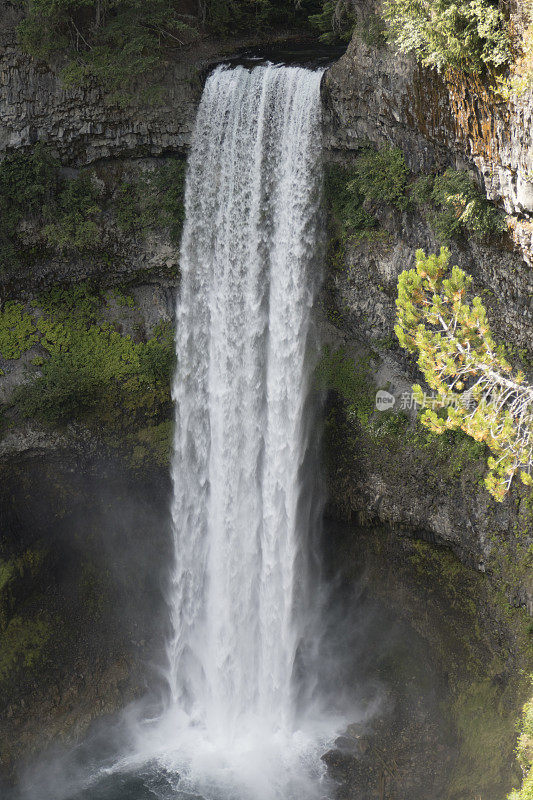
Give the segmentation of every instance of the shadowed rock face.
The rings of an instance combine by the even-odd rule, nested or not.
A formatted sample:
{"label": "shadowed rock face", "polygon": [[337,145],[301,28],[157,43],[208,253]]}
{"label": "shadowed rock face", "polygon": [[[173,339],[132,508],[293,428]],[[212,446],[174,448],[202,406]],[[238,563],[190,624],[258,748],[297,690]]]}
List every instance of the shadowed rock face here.
{"label": "shadowed rock face", "polygon": [[[501,609],[493,601],[487,579],[463,567],[446,551],[415,538],[403,538],[385,527],[373,529],[339,525],[326,520],[325,568],[336,576],[337,595],[330,628],[342,639],[339,675],[331,673],[333,680],[352,691],[360,711],[359,722],[350,725],[323,759],[337,784],[336,800],[426,800],[430,797],[457,800],[470,796],[499,800],[521,779],[512,755],[515,739],[513,712],[524,690],[519,677],[521,658],[512,629],[501,618]],[[343,628],[345,617],[351,622]]]}
{"label": "shadowed rock face", "polygon": [[[7,597],[3,597],[11,617],[19,620],[21,635],[31,636],[32,668],[23,670],[19,661],[11,663],[8,676],[3,675],[0,696],[0,775],[7,775],[52,743],[72,744],[82,738],[92,722],[123,707],[129,701],[147,691],[147,673],[151,673],[150,687],[157,687],[157,673],[149,672],[157,662],[166,620],[162,590],[166,583],[169,548],[169,521],[170,483],[167,470],[155,468],[136,474],[121,457],[85,431],[71,432],[66,436],[33,437],[20,442],[21,452],[0,458],[2,533],[0,551],[1,562],[19,564]],[[2,647],[17,646],[16,641],[6,635]]]}

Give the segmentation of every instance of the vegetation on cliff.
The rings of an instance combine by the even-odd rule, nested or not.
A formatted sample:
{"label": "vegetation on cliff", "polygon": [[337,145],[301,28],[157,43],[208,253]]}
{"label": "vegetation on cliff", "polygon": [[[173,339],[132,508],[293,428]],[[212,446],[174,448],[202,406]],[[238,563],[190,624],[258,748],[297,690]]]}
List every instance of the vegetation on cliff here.
{"label": "vegetation on cliff", "polygon": [[128,335],[122,335],[113,324],[102,317],[102,299],[83,286],[68,290],[55,289],[41,297],[33,306],[39,312],[34,319],[34,328],[29,338],[27,333],[29,313],[25,313],[19,308],[21,322],[18,327],[11,327],[14,305],[0,315],[0,331],[8,329],[12,338],[23,335],[19,350],[37,341],[44,356],[35,358],[34,364],[38,371],[32,382],[19,390],[19,403],[27,416],[54,424],[95,417],[101,422],[119,426],[126,410],[129,422],[136,417],[143,420],[158,419],[170,406],[170,381],[174,366],[174,345],[172,331],[167,325],[160,325],[148,342],[136,342]]}
{"label": "vegetation on cliff", "polygon": [[460,429],[480,442],[485,442],[493,454],[488,460],[489,471],[485,481],[486,487],[497,500],[503,500],[517,471],[523,482],[529,485],[533,483],[533,390],[526,384],[522,372],[514,375],[500,348],[495,345],[487,322],[485,309],[479,297],[474,297],[470,306],[466,298],[472,279],[456,266],[447,278],[450,252],[443,247],[439,255],[425,256],[420,249],[416,255],[416,269],[404,271],[398,281],[398,322],[395,329],[400,345],[410,352],[418,354],[418,364],[428,385],[436,394],[431,399],[431,409],[422,386],[416,384],[413,388],[418,405],[423,408],[422,423],[436,433]]}
{"label": "vegetation on cliff", "polygon": [[424,3],[407,0],[385,0],[382,13],[386,26],[386,35],[390,43],[402,52],[413,53],[421,64],[439,71],[454,70],[491,76],[501,97],[509,98],[510,94],[520,95],[533,85],[533,27],[530,2],[524,2],[521,11],[529,12],[530,24],[524,27],[510,19],[509,6],[496,0],[471,0],[461,4],[453,0],[430,0]]}
{"label": "vegetation on cliff", "polygon": [[490,203],[479,189],[468,172],[448,168],[442,175],[420,177],[415,183],[412,190],[412,198],[419,207],[427,206],[429,210],[428,219],[439,241],[445,244],[453,238],[463,234],[469,235],[479,240],[500,235],[506,230],[505,216],[494,205]]}
{"label": "vegetation on cliff", "polygon": [[522,723],[517,748],[518,759],[524,775],[524,781],[521,789],[513,791],[509,796],[508,800],[533,800],[533,697],[524,705]]}
{"label": "vegetation on cliff", "polygon": [[102,85],[118,101],[129,98],[135,85],[142,85],[147,91],[140,94],[146,99],[153,94],[162,72],[169,62],[172,52],[186,47],[199,38],[208,35],[248,35],[282,26],[297,26],[310,30],[309,16],[320,30],[330,29],[333,36],[345,28],[344,20],[338,21],[338,2],[311,0],[296,2],[280,0],[201,0],[197,4],[182,0],[151,0],[141,3],[136,0],[30,0],[28,11],[19,28],[19,39],[24,49],[37,59],[49,61],[59,56],[67,59],[61,74],[66,86]]}
{"label": "vegetation on cliff", "polygon": [[326,183],[326,199],[329,210],[329,239],[330,261],[335,264],[342,264],[346,246],[351,242],[387,239],[388,233],[380,225],[379,216],[385,206],[402,212],[415,210],[424,215],[440,244],[448,244],[451,240],[467,237],[480,241],[491,239],[497,241],[507,229],[505,215],[487,200],[468,171],[449,168],[440,174],[423,175],[415,180],[409,170],[402,151],[395,147],[385,147],[378,150],[364,148],[350,166],[333,165],[328,168]]}
{"label": "vegetation on cliff", "polygon": [[321,34],[320,39],[327,43],[331,43],[337,40],[349,40],[352,34],[356,20],[350,0],[324,0],[321,10],[317,13],[310,16],[309,21]]}
{"label": "vegetation on cliff", "polygon": [[329,240],[330,260],[337,262],[341,262],[347,243],[355,241],[381,239],[387,236],[385,231],[379,229],[379,222],[375,212],[384,204],[389,205],[399,210],[405,210],[410,205],[408,186],[409,172],[403,154],[399,148],[387,147],[377,151],[369,148],[362,151],[351,167],[335,165],[328,169],[326,179],[326,198],[329,208]]}
{"label": "vegetation on cliff", "polygon": [[387,0],[384,4],[384,15],[388,25],[388,31],[391,41],[403,52],[414,52],[424,66],[434,67],[440,70],[450,67],[468,72],[499,69],[511,59],[511,47],[508,23],[495,0],[471,0],[465,3],[459,3],[454,0],[431,0],[425,3],[408,0]]}
{"label": "vegetation on cliff", "polygon": [[178,158],[165,159],[142,174],[123,179],[109,192],[95,169],[86,168],[73,175],[64,173],[58,160],[50,149],[38,143],[32,151],[7,155],[0,164],[0,278],[14,275],[19,267],[31,264],[41,258],[44,250],[69,255],[95,255],[101,250],[103,258],[109,258],[109,253],[103,242],[105,228],[115,226],[121,232],[132,234],[137,238],[146,236],[151,229],[166,229],[172,242],[178,243],[184,217],[185,162]]}
{"label": "vegetation on cliff", "polygon": [[49,206],[51,197],[57,189],[59,165],[47,149],[38,144],[31,154],[17,153],[5,157],[0,164],[0,268],[3,272],[17,267],[21,261],[22,237],[20,227],[23,219],[39,214]]}
{"label": "vegetation on cliff", "polygon": [[156,170],[135,180],[126,180],[118,187],[113,204],[117,224],[122,231],[137,235],[145,235],[151,230],[162,227],[168,229],[171,241],[178,245],[185,216],[184,201],[185,179],[185,160],[171,158],[162,163]]}
{"label": "vegetation on cliff", "polygon": [[29,549],[17,557],[6,560],[0,558],[0,686],[20,667],[29,672],[41,665],[46,657],[46,647],[52,632],[52,620],[48,613],[21,608],[20,596],[25,582],[37,584],[44,560],[44,553],[39,550]]}
{"label": "vegetation on cliff", "polygon": [[517,56],[515,88],[530,80],[529,37],[521,44],[513,41],[508,18],[496,0],[470,0],[466,4],[451,0],[432,0],[426,3],[414,3],[409,0],[386,0],[380,13],[369,11],[356,14],[351,0],[203,0],[193,4],[183,0],[149,0],[142,4],[134,0],[30,0],[26,15],[18,29],[21,46],[36,59],[50,61],[59,57],[63,63],[61,75],[66,86],[103,86],[114,101],[128,100],[135,91],[144,100],[159,97],[160,79],[174,52],[185,49],[206,36],[259,35],[271,30],[293,28],[318,34],[320,40],[329,43],[348,41],[354,32],[371,47],[381,46],[388,40],[401,51],[414,53],[424,65],[442,70],[449,68],[470,72],[500,72]]}
{"label": "vegetation on cliff", "polygon": [[171,405],[170,382],[174,367],[175,356],[172,329],[161,323],[147,342],[135,341],[128,335],[121,334],[112,322],[107,321],[103,314],[106,299],[83,286],[68,290],[58,288],[45,294],[26,309],[20,304],[8,302],[0,313],[0,353],[4,359],[18,358],[33,345],[43,354],[33,359],[33,370],[29,374],[30,382],[19,389],[17,397],[19,406],[26,416],[52,424],[61,424],[75,419],[94,420],[119,428],[130,425],[133,420],[157,423],[165,417]]}

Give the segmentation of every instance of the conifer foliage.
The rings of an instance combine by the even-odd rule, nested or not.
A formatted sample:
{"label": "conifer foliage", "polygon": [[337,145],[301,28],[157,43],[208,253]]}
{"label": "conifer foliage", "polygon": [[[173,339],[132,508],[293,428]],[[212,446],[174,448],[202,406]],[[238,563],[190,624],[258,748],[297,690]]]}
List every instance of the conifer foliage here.
{"label": "conifer foliage", "polygon": [[449,67],[474,73],[486,70],[493,72],[498,70],[508,62],[511,56],[511,48],[508,21],[500,9],[497,0],[398,0],[384,0],[383,13],[388,26],[389,39],[403,52],[413,52],[421,63],[441,71]]}
{"label": "conifer foliage", "polygon": [[442,248],[439,255],[427,255],[421,250],[416,251],[416,269],[405,270],[399,277],[397,305],[398,320],[395,331],[402,347],[418,356],[418,364],[428,385],[435,393],[430,409],[421,385],[414,385],[413,390],[417,403],[425,409],[420,420],[436,434],[459,428],[478,441],[486,443],[492,454],[488,460],[489,471],[485,479],[486,488],[499,501],[503,500],[517,471],[525,484],[533,485],[533,388],[527,384],[521,371],[513,375],[511,367],[493,340],[487,321],[486,311],[479,297],[474,297],[470,305],[467,301],[467,294],[473,279],[455,265],[449,270],[450,250]]}

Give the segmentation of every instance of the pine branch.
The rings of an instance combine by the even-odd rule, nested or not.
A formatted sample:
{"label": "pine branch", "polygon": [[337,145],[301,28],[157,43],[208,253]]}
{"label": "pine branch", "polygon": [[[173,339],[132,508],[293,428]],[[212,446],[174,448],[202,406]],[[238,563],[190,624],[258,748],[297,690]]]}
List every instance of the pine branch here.
{"label": "pine branch", "polygon": [[[445,278],[449,263],[449,251],[444,247],[438,255],[426,256],[420,249],[416,255],[416,270],[403,271],[398,283],[398,323],[395,329],[401,345],[413,353],[418,353],[418,364],[428,384],[437,394],[437,406],[446,411],[444,417],[426,409],[421,421],[438,434],[450,429],[460,429],[487,445],[494,455],[489,458],[486,486],[496,499],[502,500],[518,470],[524,483],[533,484],[533,387],[526,385],[520,372],[513,377],[510,366],[495,347],[486,318],[486,312],[479,298],[474,298],[470,306],[465,299],[472,279],[457,267],[453,267],[449,277]],[[418,398],[423,400],[422,390],[417,385],[415,389]]]}

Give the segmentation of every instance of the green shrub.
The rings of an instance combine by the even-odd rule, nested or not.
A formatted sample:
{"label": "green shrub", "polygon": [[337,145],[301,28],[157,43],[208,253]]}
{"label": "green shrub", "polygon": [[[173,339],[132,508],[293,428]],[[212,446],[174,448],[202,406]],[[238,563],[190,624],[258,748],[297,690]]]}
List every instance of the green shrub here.
{"label": "green shrub", "polygon": [[529,24],[524,33],[520,46],[520,53],[513,67],[512,75],[510,83],[511,88],[518,96],[522,95],[533,87],[533,5],[529,2]]}
{"label": "green shrub", "polygon": [[12,229],[16,228],[21,217],[39,213],[43,205],[47,204],[53,196],[57,188],[59,168],[59,163],[45,146],[38,142],[32,152],[18,152],[12,155],[7,155],[0,163],[0,207],[2,224]]}
{"label": "green shrub", "polygon": [[48,645],[52,636],[52,626],[49,617],[42,612],[32,617],[15,616],[9,622],[5,628],[0,634],[0,682],[4,682],[13,675],[15,671],[21,668],[27,671],[31,671],[41,666],[46,662]]}
{"label": "green shrub", "polygon": [[403,210],[408,206],[407,185],[408,171],[402,151],[395,147],[385,147],[377,151],[365,151],[357,160],[354,167],[354,178],[350,188],[359,192],[364,198],[366,202],[378,202],[397,207],[398,209]]}
{"label": "green shrub", "polygon": [[176,245],[179,241],[185,216],[184,204],[185,176],[186,165],[184,160],[174,158],[166,161],[152,172],[140,177],[136,182],[129,181],[122,184],[116,195],[116,222],[123,231],[145,235],[152,228],[167,228],[171,239]]}
{"label": "green shrub", "polygon": [[152,220],[152,225],[158,224],[168,228],[173,241],[178,242],[180,237],[185,216],[184,200],[186,164],[184,160],[176,159],[169,159],[162,167],[153,173],[151,184],[150,209]]}
{"label": "green shrub", "polygon": [[379,151],[367,150],[360,155],[351,168],[335,166],[328,171],[326,182],[326,197],[334,215],[340,223],[345,234],[371,229],[378,224],[372,212],[378,204],[390,205],[402,210],[407,208],[409,201],[407,191],[408,170],[401,149],[390,147],[386,147]]}
{"label": "green shrub", "polygon": [[89,172],[83,171],[74,179],[63,179],[60,174],[60,164],[46,147],[38,144],[32,152],[7,156],[0,164],[0,257],[2,270],[12,272],[32,254],[37,255],[37,248],[35,244],[28,246],[27,239],[22,231],[22,222],[35,218],[41,223],[41,233],[48,245],[58,249],[84,250],[95,245],[99,235],[100,199]]}
{"label": "green shrub", "polygon": [[40,338],[32,316],[24,311],[24,306],[8,300],[0,312],[0,356],[5,359],[17,359],[33,345]]}
{"label": "green shrub", "polygon": [[102,299],[91,293],[87,287],[80,286],[70,290],[55,289],[41,297],[38,305],[44,314],[37,318],[31,338],[32,343],[38,341],[49,356],[36,361],[41,373],[32,384],[20,388],[16,397],[24,414],[51,424],[60,424],[76,418],[97,419],[102,423],[127,425],[134,419],[154,419],[171,408],[170,385],[175,363],[175,351],[172,328],[168,323],[160,324],[149,341],[136,343],[128,336],[123,336],[110,323],[100,320]]}
{"label": "green shrub", "polygon": [[437,210],[429,215],[429,220],[440,242],[447,243],[453,238],[461,234],[471,235],[476,239],[483,240],[503,233],[506,228],[504,215],[489,202],[466,171],[459,171],[449,168],[441,175],[436,177],[426,176],[418,180],[413,187],[412,195],[415,202],[421,205],[429,203]]}
{"label": "green shrub", "polygon": [[154,336],[139,348],[139,374],[151,383],[161,382],[169,383],[173,375],[175,367],[175,355],[174,332],[170,323],[159,323],[154,332]]}
{"label": "green shrub", "polygon": [[117,288],[112,290],[111,295],[119,307],[126,308],[126,307],[133,308],[135,307],[135,300],[132,295],[126,294]]}
{"label": "green shrub", "polygon": [[45,293],[41,294],[38,301],[33,301],[32,306],[40,308],[45,316],[56,322],[74,323],[78,325],[87,325],[91,323],[95,323],[99,320],[100,312],[101,298],[92,292],[86,284],[81,284],[70,288],[54,287]]}
{"label": "green shrub", "polygon": [[417,179],[411,188],[411,197],[415,204],[419,206],[426,204],[433,204],[433,191],[435,180],[435,175],[423,175]]}
{"label": "green shrub", "polygon": [[374,409],[374,387],[370,377],[369,363],[367,359],[357,361],[342,348],[332,351],[326,347],[316,369],[316,384],[318,389],[335,391],[347,404],[348,410],[357,416],[362,424],[367,424]]}
{"label": "green shrub", "polygon": [[168,467],[172,448],[174,425],[172,421],[168,420],[158,424],[139,430],[135,438],[133,446],[131,461],[133,468],[139,468],[155,464],[162,467]]}
{"label": "green shrub", "polygon": [[387,44],[386,27],[382,17],[375,13],[371,13],[355,26],[355,33],[370,47],[379,48],[383,47]]}
{"label": "green shrub", "polygon": [[409,173],[402,153],[398,148],[386,147],[379,151],[370,150],[364,151],[350,168],[335,165],[329,168],[326,175],[326,201],[330,214],[329,236],[330,262],[342,262],[347,242],[367,239],[372,240],[382,240],[387,232],[377,230],[379,224],[374,212],[382,203],[403,210],[408,207],[409,201],[407,182]]}
{"label": "green shrub", "polygon": [[363,207],[364,201],[364,196],[359,190],[357,182],[353,179],[353,171],[339,166],[334,166],[328,169],[326,177],[326,196],[329,207],[342,238],[346,238],[364,230],[369,230],[377,226],[377,220]]}
{"label": "green shrub", "polygon": [[6,156],[0,163],[0,270],[5,271],[14,269],[19,265],[24,244],[19,231],[22,220],[37,215],[41,215],[42,208],[51,202],[57,191],[59,176],[59,163],[43,145],[37,144],[31,153],[18,153]]}
{"label": "green shrub", "polygon": [[105,324],[84,330],[65,323],[56,323],[41,319],[37,321],[43,334],[41,344],[50,352],[50,357],[44,361],[41,368],[42,374],[33,385],[24,391],[25,397],[24,407],[27,414],[55,423],[64,422],[77,417],[91,415],[108,400],[109,389],[115,385],[117,390],[120,383],[138,368],[138,359],[134,343]]}
{"label": "green shrub", "polygon": [[60,250],[72,249],[82,251],[93,247],[98,240],[100,227],[98,223],[102,212],[99,194],[89,173],[81,172],[77,177],[64,183],[53,207],[48,212],[54,221],[44,227],[43,233],[49,245]]}
{"label": "green shrub", "polygon": [[210,0],[204,3],[205,9],[205,17],[207,28],[216,35],[224,34],[247,33],[251,31],[256,34],[280,25],[287,26],[296,25],[300,28],[306,24],[308,15],[319,9],[321,4],[318,0],[257,0]]}
{"label": "green shrub", "polygon": [[462,3],[452,0],[430,0],[426,2],[407,0],[385,0],[383,11],[388,27],[389,38],[402,52],[414,52],[423,65],[443,70],[448,67],[471,72],[476,72],[484,69],[497,70],[510,61],[511,53],[508,23],[499,9],[496,0],[468,0]]}
{"label": "green shrub", "polygon": [[[114,203],[114,211],[118,227],[124,232],[133,233],[139,230],[143,232],[146,226],[142,217],[140,209],[143,196],[141,189],[141,182],[125,181],[119,187],[115,194]],[[142,182],[145,186],[146,181]]]}

